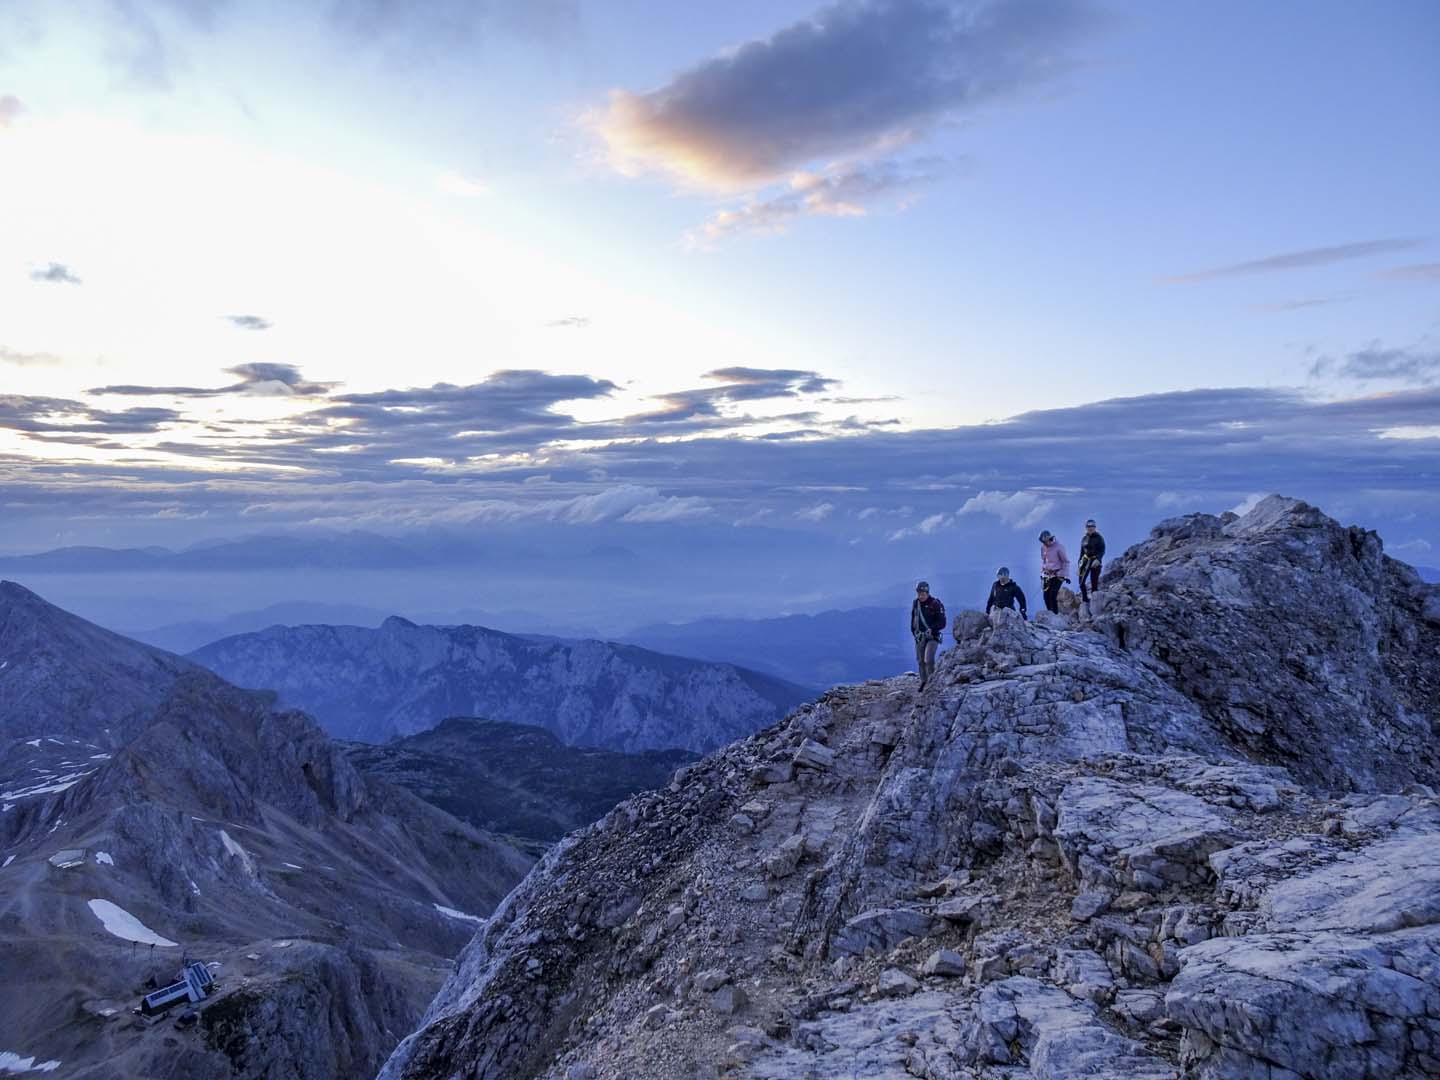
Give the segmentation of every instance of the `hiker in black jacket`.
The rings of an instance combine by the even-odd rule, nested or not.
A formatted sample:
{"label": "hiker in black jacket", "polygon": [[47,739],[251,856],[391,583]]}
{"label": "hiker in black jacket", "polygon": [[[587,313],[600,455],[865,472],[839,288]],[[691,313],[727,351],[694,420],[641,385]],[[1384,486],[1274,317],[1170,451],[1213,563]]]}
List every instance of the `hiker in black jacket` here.
{"label": "hiker in black jacket", "polygon": [[1024,592],[1018,584],[1011,579],[1008,567],[1001,566],[997,572],[997,578],[990,591],[985,608],[987,616],[994,607],[1013,610],[1017,602],[1022,619],[1028,621],[1027,602]]}
{"label": "hiker in black jacket", "polygon": [[946,622],[944,606],[938,599],[930,595],[928,582],[920,581],[916,588],[917,597],[912,605],[911,618],[911,630],[916,646],[917,667],[920,679],[920,690],[924,689],[935,668],[935,656]]}
{"label": "hiker in black jacket", "polygon": [[1080,553],[1078,569],[1082,601],[1088,602],[1090,591],[1099,591],[1103,560],[1106,548],[1103,536],[1099,533],[1094,519],[1088,519],[1085,524],[1085,533],[1080,545]]}

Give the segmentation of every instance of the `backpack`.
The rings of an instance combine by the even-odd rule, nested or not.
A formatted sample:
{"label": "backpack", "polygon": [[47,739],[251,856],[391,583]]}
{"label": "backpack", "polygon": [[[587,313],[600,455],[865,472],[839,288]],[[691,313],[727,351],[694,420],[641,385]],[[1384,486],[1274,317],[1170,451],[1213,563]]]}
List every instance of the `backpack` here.
{"label": "backpack", "polygon": [[[933,632],[938,633],[944,629],[946,625],[946,615],[943,603],[937,598],[932,595],[931,599],[934,601],[934,606],[938,608],[939,620],[939,630]],[[922,619],[928,627],[929,623],[922,615]]]}

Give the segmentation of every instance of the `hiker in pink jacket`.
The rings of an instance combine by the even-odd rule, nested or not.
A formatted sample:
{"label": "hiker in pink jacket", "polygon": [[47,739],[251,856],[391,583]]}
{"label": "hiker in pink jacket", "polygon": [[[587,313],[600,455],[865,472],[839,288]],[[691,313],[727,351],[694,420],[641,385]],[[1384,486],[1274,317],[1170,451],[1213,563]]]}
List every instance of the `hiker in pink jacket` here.
{"label": "hiker in pink jacket", "polygon": [[1069,557],[1064,547],[1049,530],[1045,530],[1040,534],[1043,593],[1045,606],[1050,612],[1058,613],[1058,594],[1061,586],[1070,580],[1071,565]]}

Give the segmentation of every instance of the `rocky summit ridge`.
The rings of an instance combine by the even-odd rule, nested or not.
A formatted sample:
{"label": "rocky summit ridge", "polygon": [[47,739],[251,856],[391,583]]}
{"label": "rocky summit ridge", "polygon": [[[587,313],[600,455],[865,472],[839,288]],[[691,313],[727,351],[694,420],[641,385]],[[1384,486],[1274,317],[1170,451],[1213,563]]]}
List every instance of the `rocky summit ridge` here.
{"label": "rocky summit ridge", "polygon": [[932,684],[921,693],[913,676],[836,688],[769,728],[678,771],[667,790],[638,795],[553,848],[469,944],[423,1021],[381,1071],[382,1080],[584,1080],[729,1076],[764,1078],[1128,1078],[1132,1080],[1415,1078],[1440,1075],[1440,591],[1384,555],[1378,538],[1296,501],[1271,496],[1242,517],[1194,515],[1167,521],[1113,564],[1091,617],[960,612]]}

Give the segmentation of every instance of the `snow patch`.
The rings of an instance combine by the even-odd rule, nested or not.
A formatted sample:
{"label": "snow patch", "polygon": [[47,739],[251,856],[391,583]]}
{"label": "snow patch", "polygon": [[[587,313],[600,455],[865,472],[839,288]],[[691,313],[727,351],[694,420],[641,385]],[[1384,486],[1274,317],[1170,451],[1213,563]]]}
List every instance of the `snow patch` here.
{"label": "snow patch", "polygon": [[113,866],[114,864],[113,858],[108,852],[100,851],[95,853],[95,863]]}
{"label": "snow patch", "polygon": [[232,857],[240,859],[246,873],[251,876],[255,876],[255,866],[248,852],[222,828],[219,835],[226,850]]}
{"label": "snow patch", "polygon": [[303,866],[296,864],[286,862],[282,864],[286,867],[297,870],[304,870]]}
{"label": "snow patch", "polygon": [[487,921],[483,918],[466,913],[435,903],[433,903],[434,908],[442,914],[448,917],[459,920],[467,921],[482,925]]}
{"label": "snow patch", "polygon": [[53,866],[59,869],[66,869],[76,867],[84,864],[86,856],[86,849],[62,849],[49,857],[48,861]]}
{"label": "snow patch", "polygon": [[16,799],[41,794],[53,793],[68,789],[94,771],[90,770],[65,775],[44,777],[42,784],[33,787],[0,793],[0,798],[7,799]]}
{"label": "snow patch", "polygon": [[27,740],[25,744],[33,748],[38,748],[40,745],[42,740],[38,738],[33,740]]}
{"label": "snow patch", "polygon": [[5,858],[3,864],[0,864],[0,869],[7,867],[15,860],[16,856],[14,855],[10,855]]}
{"label": "snow patch", "polygon": [[50,1060],[37,1064],[34,1056],[21,1058],[17,1053],[9,1051],[0,1051],[0,1073],[19,1074],[30,1072],[52,1072],[60,1067],[60,1060]]}
{"label": "snow patch", "polygon": [[87,903],[92,912],[102,923],[106,931],[119,938],[139,943],[165,947],[176,947],[177,943],[166,938],[151,930],[132,914],[110,901],[103,899],[92,899]]}

